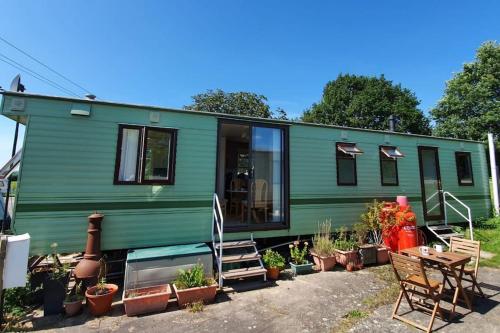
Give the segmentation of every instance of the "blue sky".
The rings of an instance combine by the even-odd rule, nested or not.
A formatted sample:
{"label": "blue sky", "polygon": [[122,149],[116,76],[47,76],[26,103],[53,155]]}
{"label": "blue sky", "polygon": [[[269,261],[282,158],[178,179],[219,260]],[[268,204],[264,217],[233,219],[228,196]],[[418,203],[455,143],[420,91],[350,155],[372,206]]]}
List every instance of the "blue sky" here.
{"label": "blue sky", "polygon": [[[219,88],[229,91],[251,91],[267,96],[272,108],[282,107],[292,116],[297,116],[314,102],[319,100],[325,83],[341,73],[381,75],[412,90],[421,101],[421,107],[426,113],[442,96],[445,83],[466,62],[473,60],[475,50],[485,40],[500,40],[500,1],[245,1],[241,0],[223,1],[34,1],[6,0],[1,3],[0,36],[10,41],[96,94],[100,99],[176,107],[188,104],[192,95],[206,90]],[[0,41],[0,53],[5,55],[81,94],[81,90],[61,80]],[[8,158],[15,124],[4,117],[0,122],[0,165]],[[23,73],[24,82],[29,92],[59,95],[65,94]],[[0,61],[0,86],[8,88],[11,80],[19,71]]]}

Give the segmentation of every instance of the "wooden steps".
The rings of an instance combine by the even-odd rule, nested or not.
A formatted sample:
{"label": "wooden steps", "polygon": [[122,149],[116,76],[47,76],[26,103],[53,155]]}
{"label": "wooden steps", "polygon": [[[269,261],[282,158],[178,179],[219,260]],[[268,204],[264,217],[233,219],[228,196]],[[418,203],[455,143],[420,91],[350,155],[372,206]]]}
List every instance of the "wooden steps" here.
{"label": "wooden steps", "polygon": [[438,224],[440,225],[427,225],[427,229],[439,239],[447,245],[449,245],[449,241],[451,237],[457,237],[462,238],[465,236],[461,233],[458,233],[454,231],[454,229],[452,225],[442,224]]}
{"label": "wooden steps", "polygon": [[255,266],[255,267],[244,268],[228,270],[223,272],[222,275],[224,279],[236,279],[248,277],[257,276],[266,274],[267,270],[266,269],[259,266]]}
{"label": "wooden steps", "polygon": [[261,256],[261,255],[255,252],[256,253],[247,253],[237,254],[223,255],[222,258],[222,263],[230,263],[243,262],[256,260],[260,260]]}
{"label": "wooden steps", "polygon": [[[239,240],[241,241],[237,241],[223,242],[223,249],[244,248],[256,245],[256,242],[249,240]],[[215,247],[218,249],[220,248],[220,243],[216,243]]]}

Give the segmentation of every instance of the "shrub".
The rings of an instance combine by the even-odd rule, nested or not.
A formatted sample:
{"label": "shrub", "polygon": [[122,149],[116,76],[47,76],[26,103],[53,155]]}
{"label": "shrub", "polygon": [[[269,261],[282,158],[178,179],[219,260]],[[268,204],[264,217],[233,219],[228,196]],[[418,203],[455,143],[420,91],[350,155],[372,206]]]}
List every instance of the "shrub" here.
{"label": "shrub", "polygon": [[283,256],[282,256],[277,252],[270,249],[267,249],[263,257],[263,261],[266,267],[269,268],[277,268],[281,270],[285,267],[285,260]]}
{"label": "shrub", "polygon": [[328,220],[318,225],[318,232],[314,235],[313,240],[313,250],[318,256],[328,257],[334,254],[335,249],[333,240],[332,239],[331,224],[331,220]]}
{"label": "shrub", "polygon": [[178,289],[187,289],[196,287],[200,287],[212,285],[215,281],[213,279],[205,277],[204,269],[202,264],[199,263],[187,270],[179,270],[177,278],[174,283]]}

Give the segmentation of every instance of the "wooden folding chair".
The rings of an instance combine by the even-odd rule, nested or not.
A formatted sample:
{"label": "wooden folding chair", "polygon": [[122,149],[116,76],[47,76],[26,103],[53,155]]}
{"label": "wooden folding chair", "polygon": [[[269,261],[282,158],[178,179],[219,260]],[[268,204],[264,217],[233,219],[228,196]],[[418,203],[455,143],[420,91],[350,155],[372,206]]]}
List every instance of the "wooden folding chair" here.
{"label": "wooden folding chair", "polygon": [[[480,296],[484,298],[485,296],[479,285],[477,281],[478,272],[480,257],[480,241],[474,241],[466,239],[455,237],[451,237],[450,242],[450,252],[466,254],[471,255],[474,263],[472,267],[465,266],[463,273],[462,281],[466,281],[471,283],[472,295],[475,296],[475,288],[477,288],[479,292]],[[448,277],[450,273],[446,271],[443,271],[443,283],[444,285],[446,280],[451,287],[455,287],[451,283]]]}
{"label": "wooden folding chair", "polygon": [[[444,321],[443,314],[439,304],[442,296],[443,286],[439,281],[429,279],[426,274],[422,260],[418,258],[415,259],[410,257],[390,252],[390,258],[393,269],[401,289],[391,317],[393,319],[397,319],[427,332],[431,331],[437,312]],[[431,312],[431,317],[428,326],[426,327],[399,315],[397,313],[404,295],[412,311],[417,309]],[[421,299],[415,300],[412,295],[417,295]],[[433,304],[425,303],[426,299],[431,300]]]}

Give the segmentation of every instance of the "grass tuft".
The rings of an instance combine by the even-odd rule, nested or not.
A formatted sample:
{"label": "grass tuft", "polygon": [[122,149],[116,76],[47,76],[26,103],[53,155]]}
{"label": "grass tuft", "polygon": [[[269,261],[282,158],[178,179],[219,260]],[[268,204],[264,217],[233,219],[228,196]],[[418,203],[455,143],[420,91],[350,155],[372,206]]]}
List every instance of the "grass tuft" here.
{"label": "grass tuft", "polygon": [[189,311],[189,312],[194,313],[203,312],[204,308],[204,303],[201,301],[197,301],[199,302],[194,302],[189,304],[187,307]]}

